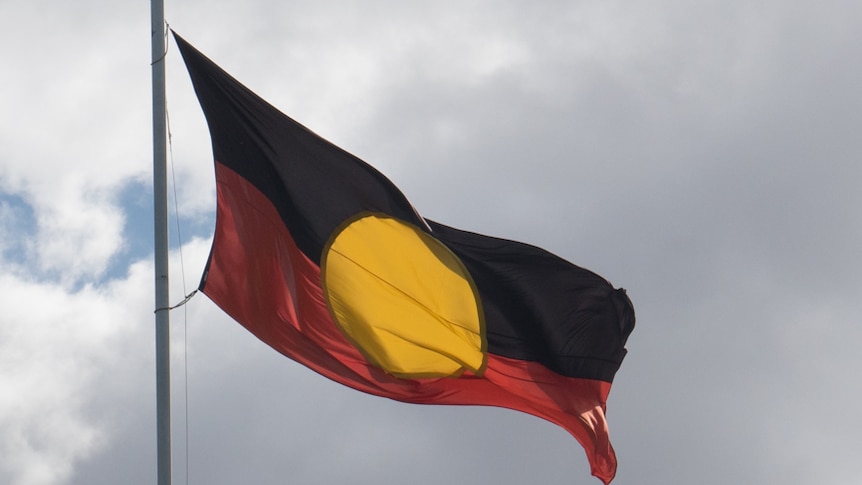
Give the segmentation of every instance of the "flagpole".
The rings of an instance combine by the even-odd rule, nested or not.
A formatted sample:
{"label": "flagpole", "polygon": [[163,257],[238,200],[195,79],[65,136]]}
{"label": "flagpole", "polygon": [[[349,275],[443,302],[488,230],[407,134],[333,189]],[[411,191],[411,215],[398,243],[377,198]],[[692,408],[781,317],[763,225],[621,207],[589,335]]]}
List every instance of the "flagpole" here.
{"label": "flagpole", "polygon": [[156,401],[157,437],[157,485],[171,485],[171,429],[170,406],[170,360],[168,250],[167,183],[166,166],[166,133],[165,42],[164,0],[151,0],[151,42],[153,118],[153,186],[154,208],[154,258],[155,304]]}

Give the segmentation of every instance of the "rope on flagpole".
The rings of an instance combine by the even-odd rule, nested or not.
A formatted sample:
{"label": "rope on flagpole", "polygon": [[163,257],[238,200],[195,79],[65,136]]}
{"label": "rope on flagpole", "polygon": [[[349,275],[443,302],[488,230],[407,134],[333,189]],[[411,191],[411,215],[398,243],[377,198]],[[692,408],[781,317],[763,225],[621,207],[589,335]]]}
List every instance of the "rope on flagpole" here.
{"label": "rope on flagpole", "polygon": [[171,306],[164,307],[158,308],[154,311],[154,313],[165,310],[170,311],[178,308],[184,305],[189,301],[197,294],[198,290],[197,289],[190,293],[191,294],[186,295],[184,299],[175,305]]}
{"label": "rope on flagpole", "polygon": [[[172,132],[170,122],[170,116],[168,108],[167,96],[165,95],[164,111],[165,119],[165,127],[167,142],[167,150],[170,164],[172,188],[174,205],[174,213],[176,225],[178,251],[180,263],[181,277],[184,294],[186,290],[186,282],[183,252],[183,241],[180,221],[179,204],[175,171],[175,164],[173,151]],[[166,21],[164,22],[165,30],[164,38],[165,44],[163,53],[158,59],[154,60],[152,64],[164,60],[169,50],[170,40],[169,34],[170,30],[170,24]],[[154,309],[154,313],[165,310],[173,310],[184,305],[199,291],[197,289],[185,295],[185,299],[173,306],[165,306]]]}
{"label": "rope on flagpole", "polygon": [[155,59],[151,62],[151,66],[161,61],[166,58],[168,52],[169,44],[169,37],[170,27],[168,22],[164,21],[165,30],[164,31],[164,51],[161,56]]}
{"label": "rope on flagpole", "polygon": [[[180,266],[182,287],[185,298],[177,304],[156,309],[155,313],[164,310],[170,311],[183,306],[194,297],[198,290],[196,289],[190,293],[186,294],[187,289],[183,251],[183,243],[179,205],[179,201],[175,170],[175,162],[173,150],[173,142],[167,94],[165,89],[164,100],[165,133],[167,140],[167,149],[172,188],[179,260]],[[188,375],[188,313],[184,310],[183,325],[183,374],[184,380],[183,384],[184,398],[184,432],[185,436],[184,449],[185,456],[184,464],[186,485],[189,483],[190,472],[189,467],[189,408]],[[165,60],[169,51],[171,30],[168,22],[164,19],[164,49],[162,55],[153,63]],[[170,476],[167,481],[170,483]]]}

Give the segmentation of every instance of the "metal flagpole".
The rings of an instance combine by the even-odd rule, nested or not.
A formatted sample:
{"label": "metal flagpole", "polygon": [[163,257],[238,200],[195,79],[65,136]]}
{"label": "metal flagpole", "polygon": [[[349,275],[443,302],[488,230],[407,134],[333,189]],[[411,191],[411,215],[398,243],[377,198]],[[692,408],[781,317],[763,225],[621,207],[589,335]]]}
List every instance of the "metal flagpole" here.
{"label": "metal flagpole", "polygon": [[154,208],[154,256],[155,304],[156,402],[157,426],[157,485],[171,485],[171,429],[170,406],[170,360],[168,252],[167,181],[166,168],[166,142],[165,49],[166,42],[164,14],[164,0],[151,0],[151,37],[153,112],[153,186]]}

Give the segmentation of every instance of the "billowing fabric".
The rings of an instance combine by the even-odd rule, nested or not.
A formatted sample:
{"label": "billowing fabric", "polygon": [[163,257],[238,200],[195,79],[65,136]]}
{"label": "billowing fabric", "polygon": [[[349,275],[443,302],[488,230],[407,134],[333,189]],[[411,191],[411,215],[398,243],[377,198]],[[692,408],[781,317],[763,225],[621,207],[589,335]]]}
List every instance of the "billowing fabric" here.
{"label": "billowing fabric", "polygon": [[606,401],[614,375],[626,354],[625,343],[634,326],[634,309],[624,290],[615,288],[605,279],[535,246],[458,230],[421,217],[398,188],[374,168],[308,130],[255,95],[180,38],[176,37],[211,132],[217,187],[217,216],[214,240],[200,289],[230,316],[278,352],[335,381],[367,393],[411,403],[497,406],[522,411],[556,423],[571,433],[585,449],[593,474],[607,484],[613,479],[617,464],[605,421]]}

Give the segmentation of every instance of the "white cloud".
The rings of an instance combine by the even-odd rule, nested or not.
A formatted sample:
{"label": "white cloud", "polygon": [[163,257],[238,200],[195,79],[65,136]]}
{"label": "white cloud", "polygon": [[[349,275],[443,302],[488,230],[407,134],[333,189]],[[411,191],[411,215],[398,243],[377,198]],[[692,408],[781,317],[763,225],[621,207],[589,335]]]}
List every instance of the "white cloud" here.
{"label": "white cloud", "polygon": [[118,191],[131,181],[146,176],[151,156],[147,37],[134,34],[135,26],[145,27],[144,19],[130,21],[131,10],[104,1],[102,5],[72,6],[36,1],[32,2],[4,2],[1,15],[15,21],[0,33],[0,55],[8,67],[1,75],[4,88],[0,94],[0,172],[0,191],[17,196],[33,209],[37,235],[27,243],[31,261],[40,272],[70,285],[101,276],[112,258],[122,247],[123,214],[117,203]]}
{"label": "white cloud", "polygon": [[111,399],[110,389],[98,389],[106,375],[117,363],[116,347],[133,327],[135,307],[129,304],[128,289],[137,288],[137,280],[132,287],[96,289],[88,287],[73,293],[56,284],[39,283],[3,274],[0,278],[0,306],[4,307],[3,324],[0,328],[0,378],[4,392],[0,398],[0,451],[4,482],[19,485],[65,483],[79,461],[85,459],[104,445],[107,437],[96,421],[85,413],[93,400],[100,399],[99,393],[106,392]]}
{"label": "white cloud", "polygon": [[[0,275],[0,305],[4,310],[0,327],[0,447],[0,481],[14,485],[51,485],[68,483],[88,460],[128,440],[122,434],[139,425],[140,419],[153,419],[150,410],[154,410],[154,342],[152,303],[153,272],[150,261],[130,264],[127,275],[98,286],[88,285],[74,291],[59,283],[29,280],[23,277],[6,274]],[[186,269],[198,274],[208,251],[208,240],[192,240],[183,250]],[[179,253],[175,250],[172,255],[174,281],[173,302],[179,301],[182,293]],[[175,366],[182,370],[183,345],[173,347]],[[182,314],[175,311],[174,340],[181,338]],[[148,441],[150,433],[133,439]],[[216,311],[212,305],[204,306],[207,312]]]}
{"label": "white cloud", "polygon": [[123,245],[122,234],[124,219],[123,213],[115,204],[112,197],[100,196],[99,190],[87,189],[86,184],[68,184],[72,187],[64,187],[54,193],[59,197],[64,197],[57,192],[73,191],[77,193],[66,195],[60,202],[37,208],[38,234],[34,244],[40,270],[59,275],[59,279],[65,283],[72,283],[83,277],[90,279],[98,277],[104,272],[109,262]]}

